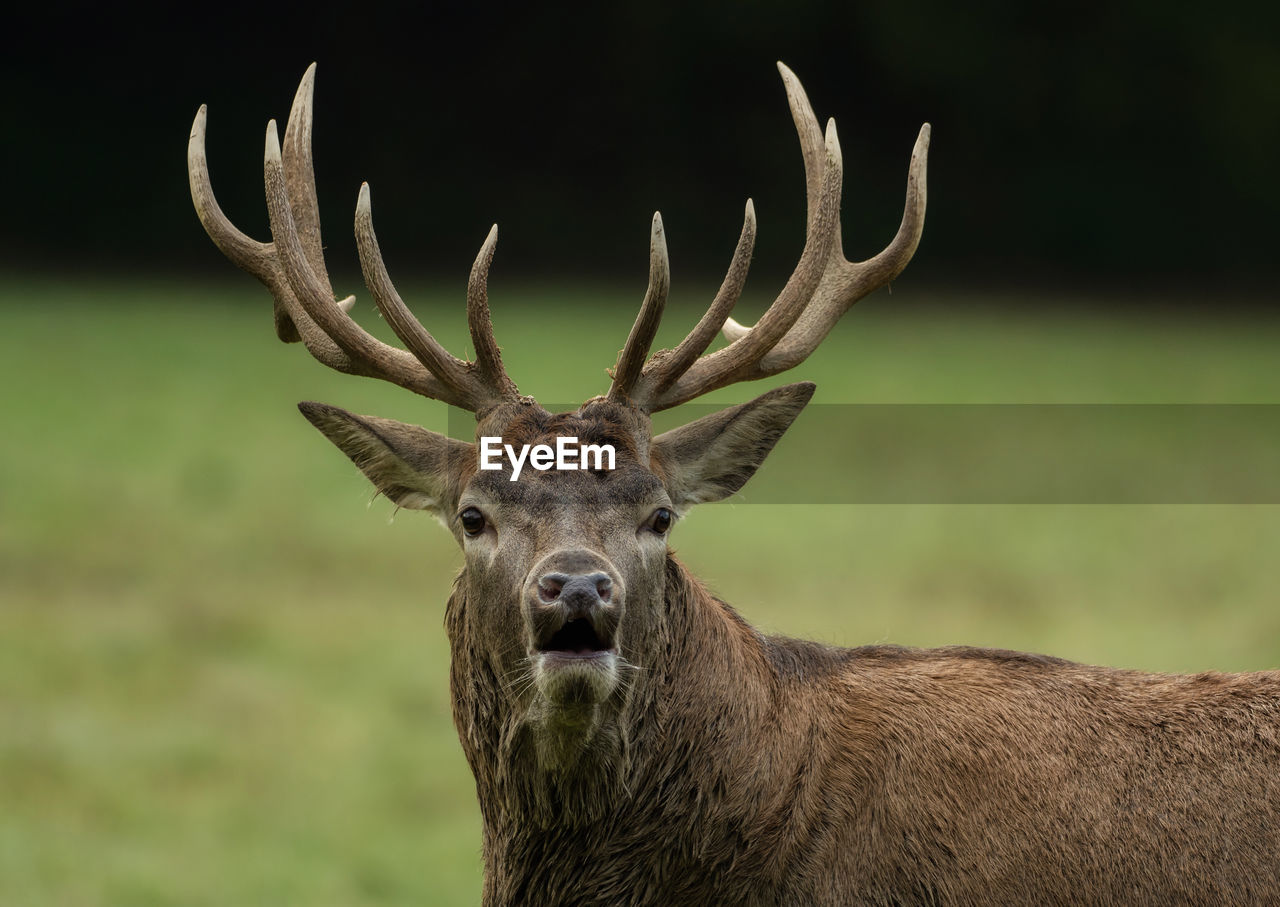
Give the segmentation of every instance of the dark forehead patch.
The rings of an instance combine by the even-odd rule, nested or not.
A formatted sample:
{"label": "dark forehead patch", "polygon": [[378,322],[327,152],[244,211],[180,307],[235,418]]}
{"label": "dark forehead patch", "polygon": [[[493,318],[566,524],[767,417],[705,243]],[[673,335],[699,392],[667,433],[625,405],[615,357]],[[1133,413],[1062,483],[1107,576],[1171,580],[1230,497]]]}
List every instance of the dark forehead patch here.
{"label": "dark forehead patch", "polygon": [[538,471],[526,465],[516,482],[510,481],[510,466],[505,464],[503,470],[477,472],[470,485],[504,504],[521,508],[536,513],[568,504],[597,508],[639,506],[650,500],[662,490],[662,483],[649,471],[633,463],[611,471]]}
{"label": "dark forehead patch", "polygon": [[583,506],[638,506],[653,498],[662,489],[662,483],[639,458],[633,429],[613,414],[611,405],[592,404],[577,412],[552,414],[535,408],[521,414],[503,428],[502,443],[518,450],[521,446],[545,444],[554,448],[558,437],[575,437],[581,445],[611,445],[615,452],[614,469],[538,470],[526,462],[516,482],[510,481],[511,467],[504,450],[501,471],[476,471],[470,483],[472,488],[480,489],[505,504],[522,507],[535,513],[567,502]]}

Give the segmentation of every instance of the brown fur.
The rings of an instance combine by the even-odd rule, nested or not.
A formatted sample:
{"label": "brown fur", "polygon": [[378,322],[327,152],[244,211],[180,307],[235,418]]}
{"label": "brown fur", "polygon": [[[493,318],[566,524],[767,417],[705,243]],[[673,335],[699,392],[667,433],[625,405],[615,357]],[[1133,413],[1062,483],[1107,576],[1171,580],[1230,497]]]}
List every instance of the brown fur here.
{"label": "brown fur", "polygon": [[757,634],[726,604],[712,598],[673,556],[666,568],[667,659],[636,680],[617,748],[590,752],[578,772],[547,779],[521,757],[499,690],[458,635],[465,602],[456,592],[448,607],[456,720],[485,814],[486,904],[1232,904],[1277,902],[1280,884],[1280,674],[1167,676],[1083,666],[1043,656],[955,647],[927,651],[881,646],[847,650]]}

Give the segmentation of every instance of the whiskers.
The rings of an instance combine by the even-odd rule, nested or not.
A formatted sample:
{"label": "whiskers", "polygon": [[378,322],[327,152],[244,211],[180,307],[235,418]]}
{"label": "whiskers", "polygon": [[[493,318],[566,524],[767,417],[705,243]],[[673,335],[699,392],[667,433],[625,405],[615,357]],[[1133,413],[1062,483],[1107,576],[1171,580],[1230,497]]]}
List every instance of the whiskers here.
{"label": "whiskers", "polygon": [[[539,666],[540,653],[529,653],[522,641],[508,645],[501,659],[506,668],[497,675],[503,695],[512,702],[524,707],[530,706],[535,695],[540,677]],[[619,704],[628,699],[646,672],[645,668],[632,662],[620,653],[616,653],[612,663],[616,684],[608,696]]]}
{"label": "whiskers", "polygon": [[516,660],[514,667],[501,674],[501,681],[504,688],[512,698],[522,702],[535,686],[537,678],[536,673],[536,655],[526,653]]}
{"label": "whiskers", "polygon": [[613,695],[619,703],[625,703],[631,696],[641,678],[646,672],[645,668],[630,661],[620,653],[616,657],[615,665],[618,679],[618,685]]}

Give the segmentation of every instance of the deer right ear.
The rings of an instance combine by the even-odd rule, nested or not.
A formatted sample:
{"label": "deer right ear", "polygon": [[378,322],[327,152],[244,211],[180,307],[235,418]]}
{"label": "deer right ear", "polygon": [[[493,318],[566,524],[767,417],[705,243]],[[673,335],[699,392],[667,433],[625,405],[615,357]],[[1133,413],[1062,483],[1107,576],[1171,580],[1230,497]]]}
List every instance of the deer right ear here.
{"label": "deer right ear", "polygon": [[736,492],[745,485],[812,396],[816,386],[808,381],[774,389],[753,400],[706,416],[654,438],[650,454],[656,470],[662,478],[675,507],[680,511],[695,504],[720,500]]}
{"label": "deer right ear", "polygon": [[298,407],[305,417],[351,459],[382,493],[400,507],[430,511],[445,521],[451,516],[459,496],[464,472],[476,457],[473,445],[409,424],[382,418],[357,415],[337,407],[313,402],[302,402]]}

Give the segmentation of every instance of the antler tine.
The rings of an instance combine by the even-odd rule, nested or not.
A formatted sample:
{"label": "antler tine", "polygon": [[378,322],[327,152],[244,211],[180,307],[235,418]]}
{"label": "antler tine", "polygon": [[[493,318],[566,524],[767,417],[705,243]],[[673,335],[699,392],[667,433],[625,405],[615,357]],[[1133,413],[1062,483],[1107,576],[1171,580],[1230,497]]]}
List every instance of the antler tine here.
{"label": "antler tine", "polygon": [[493,329],[487,294],[487,281],[498,238],[498,227],[494,223],[473,264],[468,283],[467,300],[468,324],[476,355],[475,365],[486,388],[494,398],[508,398],[518,396],[517,388],[505,371]]}
{"label": "antler tine", "polygon": [[649,283],[642,305],[613,371],[613,380],[608,396],[611,401],[625,402],[631,400],[654,338],[658,330],[670,287],[670,269],[666,241],[660,212],[654,212],[651,229]]}
{"label": "antler tine", "polygon": [[[196,213],[207,233],[219,249],[235,264],[258,279],[276,296],[290,292],[279,269],[272,244],[259,242],[246,235],[233,225],[221,210],[213,191],[208,170],[206,142],[207,105],[201,105],[195,117],[189,139],[188,152],[189,185]],[[277,335],[283,342],[296,342],[302,338],[283,304],[278,300],[273,304]]]}
{"label": "antler tine", "polygon": [[646,408],[651,412],[673,407],[715,389],[740,380],[781,340],[797,321],[817,290],[826,270],[837,225],[842,173],[841,151],[834,121],[829,121],[825,138],[825,163],[818,197],[814,206],[816,211],[800,260],[782,291],[752,331],[722,349],[694,361],[684,374],[668,382],[668,390],[647,401]]}
{"label": "antler tine", "polygon": [[468,372],[468,364],[449,353],[410,312],[392,283],[383,260],[372,223],[369,184],[363,183],[358,198],[355,220],[355,231],[361,266],[366,285],[385,319],[399,338],[428,370],[453,391],[457,401],[454,405],[467,406],[482,402],[475,399],[475,383]]}
{"label": "antler tine", "polygon": [[277,273],[273,263],[273,251],[270,244],[254,240],[235,227],[221,210],[213,191],[208,169],[206,146],[207,105],[202,104],[196,113],[189,139],[188,152],[189,183],[196,214],[215,245],[235,264],[267,284]]}
{"label": "antler tine", "polygon": [[333,293],[324,260],[312,152],[313,103],[316,66],[314,61],[307,69],[299,83],[287,123],[282,146],[282,158],[287,192],[294,223],[301,246],[313,273],[332,297]]}

